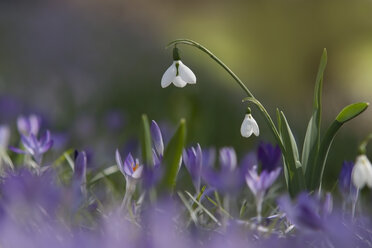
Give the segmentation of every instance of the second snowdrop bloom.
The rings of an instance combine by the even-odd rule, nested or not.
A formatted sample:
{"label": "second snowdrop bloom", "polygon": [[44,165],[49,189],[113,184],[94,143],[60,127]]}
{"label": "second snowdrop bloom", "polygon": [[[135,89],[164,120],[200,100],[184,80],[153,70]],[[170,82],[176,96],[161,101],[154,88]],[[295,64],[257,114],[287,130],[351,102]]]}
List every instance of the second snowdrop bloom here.
{"label": "second snowdrop bloom", "polygon": [[241,134],[242,136],[247,138],[251,136],[253,133],[255,136],[259,136],[259,128],[257,123],[251,114],[251,112],[249,108],[248,109],[242,124],[241,127]]}
{"label": "second snowdrop bloom", "polygon": [[167,87],[172,83],[177,87],[181,88],[187,85],[188,84],[195,84],[196,82],[196,77],[194,73],[185,65],[184,65],[180,59],[179,55],[178,48],[175,47],[173,51],[173,63],[166,71],[163,75],[162,79],[161,80],[161,84],[162,88],[166,88]]}
{"label": "second snowdrop bloom", "polygon": [[372,166],[366,155],[362,154],[357,157],[354,167],[352,171],[352,181],[355,187],[360,189],[364,187],[366,185],[370,188],[372,188]]}

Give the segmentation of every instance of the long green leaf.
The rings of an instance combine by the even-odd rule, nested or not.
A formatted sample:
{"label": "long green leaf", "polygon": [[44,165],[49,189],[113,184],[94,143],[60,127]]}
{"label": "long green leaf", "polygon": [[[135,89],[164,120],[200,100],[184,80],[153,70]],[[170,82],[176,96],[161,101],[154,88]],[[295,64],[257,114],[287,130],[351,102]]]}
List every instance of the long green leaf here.
{"label": "long green leaf", "polygon": [[299,156],[296,142],[292,132],[290,128],[286,118],[283,112],[280,112],[281,122],[281,135],[285,148],[285,152],[282,151],[285,159],[284,161],[286,168],[287,172],[286,173],[288,177],[287,179],[289,192],[292,197],[296,196],[300,192],[305,189],[305,185],[303,172],[301,164],[299,160]]}
{"label": "long green leaf", "polygon": [[302,153],[302,165],[305,172],[309,164],[313,167],[314,159],[317,155],[320,143],[320,129],[321,121],[322,103],[321,99],[322,97],[323,79],[324,71],[326,67],[327,61],[327,51],[328,50],[324,49],[320,62],[316,79],[314,91],[313,113],[308,125],[304,141]]}
{"label": "long green leaf", "polygon": [[143,162],[145,165],[146,166],[152,164],[152,149],[151,136],[149,123],[147,115],[143,114],[142,117],[141,136],[141,147]]}
{"label": "long green leaf", "polygon": [[313,167],[312,166],[312,170],[308,170],[306,174],[306,178],[309,178],[309,182],[308,186],[309,190],[314,190],[319,187],[321,189],[322,178],[324,173],[326,162],[331,145],[336,134],[343,124],[352,119],[356,117],[366,110],[369,105],[370,104],[363,102],[359,103],[356,103],[346,106],[337,116],[335,120],[328,129],[320,145],[319,152]]}
{"label": "long green leaf", "polygon": [[165,170],[163,178],[159,185],[160,191],[172,192],[176,182],[176,178],[178,173],[182,154],[184,147],[186,136],[186,121],[182,118],[176,132],[168,144],[165,150],[164,155],[163,162],[163,166],[165,166]]}

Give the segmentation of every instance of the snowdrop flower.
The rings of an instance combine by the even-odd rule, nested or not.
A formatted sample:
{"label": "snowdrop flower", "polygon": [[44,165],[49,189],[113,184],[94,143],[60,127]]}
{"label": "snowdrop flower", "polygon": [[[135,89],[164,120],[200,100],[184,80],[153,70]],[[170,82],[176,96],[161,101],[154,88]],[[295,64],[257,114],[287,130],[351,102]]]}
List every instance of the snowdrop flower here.
{"label": "snowdrop flower", "polygon": [[355,187],[359,189],[363,188],[366,184],[369,188],[372,188],[372,167],[371,162],[370,162],[365,154],[364,154],[357,156],[356,161],[354,167],[352,171],[352,181]]}
{"label": "snowdrop flower", "polygon": [[259,128],[254,118],[252,117],[250,108],[248,108],[248,109],[242,124],[241,127],[241,134],[242,136],[247,138],[251,136],[252,134],[252,132],[255,136],[259,136]]}
{"label": "snowdrop flower", "polygon": [[161,80],[161,84],[162,88],[166,88],[167,87],[172,83],[177,87],[181,88],[187,85],[187,83],[191,84],[195,84],[196,82],[196,77],[194,73],[185,65],[182,62],[179,55],[178,48],[175,47],[173,50],[173,63],[166,71],[163,75],[162,79]]}

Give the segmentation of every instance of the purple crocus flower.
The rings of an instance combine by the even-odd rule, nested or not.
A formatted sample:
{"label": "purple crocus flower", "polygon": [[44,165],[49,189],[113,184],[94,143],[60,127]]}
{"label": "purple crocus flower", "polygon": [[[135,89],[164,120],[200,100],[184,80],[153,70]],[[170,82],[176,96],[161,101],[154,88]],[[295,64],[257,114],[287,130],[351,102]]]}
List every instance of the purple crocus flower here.
{"label": "purple crocus flower", "polygon": [[341,193],[346,201],[352,201],[355,199],[357,191],[356,187],[351,183],[351,177],[354,164],[353,162],[345,161],[344,160],[339,177],[339,182],[338,186]]}
{"label": "purple crocus flower", "polygon": [[[144,180],[142,180],[143,184],[144,184],[145,188],[150,188],[157,184],[162,177],[164,170],[162,166],[159,165],[161,165],[163,161],[163,157],[165,149],[163,135],[160,128],[156,121],[152,120],[150,130],[152,139],[152,143],[153,147],[152,148],[153,166],[145,166],[144,169],[143,174]],[[180,158],[179,167],[180,168],[182,161]]]}
{"label": "purple crocus flower", "polygon": [[126,180],[126,192],[122,203],[121,208],[124,209],[130,208],[130,204],[131,198],[135,191],[137,182],[142,176],[142,174],[144,166],[139,164],[139,160],[138,159],[134,159],[132,155],[129,153],[124,162],[123,162],[120,154],[117,148],[116,153],[116,161],[120,171],[121,171],[124,176]]}
{"label": "purple crocus flower", "polygon": [[213,168],[213,161],[216,160],[212,157],[214,153],[212,150],[203,151],[202,157],[204,162],[208,162],[210,164],[202,165],[202,178],[209,186],[218,190],[226,192],[233,193],[244,184],[244,179],[245,171],[246,167],[238,167],[237,165],[236,154],[234,149],[230,147],[225,147],[227,148],[223,148],[219,151],[220,169],[221,170],[217,171]]}
{"label": "purple crocus flower", "polygon": [[262,170],[260,174],[258,174],[257,169],[257,165],[255,165],[250,169],[249,169],[245,179],[248,186],[252,193],[254,194],[256,201],[257,218],[259,223],[261,220],[261,215],[262,205],[266,192],[268,189],[275,181],[278,177],[281,171],[281,168],[279,167],[274,170],[271,171],[267,170]]}
{"label": "purple crocus flower", "polygon": [[35,136],[37,136],[40,128],[41,120],[39,116],[32,114],[31,115],[27,117],[21,116],[17,118],[17,127],[20,134],[25,136],[29,136],[32,134]]}
{"label": "purple crocus flower", "polygon": [[260,163],[261,163],[262,169],[263,170],[272,171],[279,167],[280,166],[281,158],[281,152],[279,146],[272,146],[271,144],[267,143],[260,143],[260,144],[257,150],[257,158]]}
{"label": "purple crocus flower", "polygon": [[235,151],[232,147],[224,147],[226,148],[222,148],[219,153],[219,157],[221,168],[223,168],[223,170],[227,169],[232,171],[236,169],[237,163],[237,159]]}
{"label": "purple crocus flower", "polygon": [[186,167],[190,174],[195,188],[197,193],[200,191],[200,186],[202,167],[203,156],[202,150],[199,144],[197,144],[196,148],[192,147],[183,151],[183,160]]}
{"label": "purple crocus flower", "polygon": [[292,204],[291,201],[287,195],[282,197],[278,199],[278,204],[280,208],[286,215],[289,220],[298,227],[303,228],[310,230],[326,230],[326,219],[332,211],[332,199],[330,194],[327,194],[324,201],[321,201],[319,197],[315,196],[312,196],[305,192],[302,192],[297,198],[296,204]]}
{"label": "purple crocus flower", "polygon": [[38,140],[36,136],[32,133],[31,132],[30,136],[21,135],[21,140],[25,150],[13,147],[10,147],[11,150],[17,153],[26,154],[30,154],[35,160],[36,162],[40,167],[41,163],[43,154],[49,150],[52,147],[53,143],[49,130],[47,130],[43,136]]}
{"label": "purple crocus flower", "polygon": [[132,155],[129,153],[124,162],[123,162],[120,154],[117,148],[116,153],[116,161],[119,169],[125,177],[127,181],[133,179],[138,179],[142,176],[143,166],[139,164],[139,163],[138,159],[134,159]]}
{"label": "purple crocus flower", "polygon": [[153,149],[154,165],[158,165],[162,159],[164,152],[164,146],[162,134],[160,129],[157,123],[153,120],[152,120],[150,129],[153,145],[154,148]]}

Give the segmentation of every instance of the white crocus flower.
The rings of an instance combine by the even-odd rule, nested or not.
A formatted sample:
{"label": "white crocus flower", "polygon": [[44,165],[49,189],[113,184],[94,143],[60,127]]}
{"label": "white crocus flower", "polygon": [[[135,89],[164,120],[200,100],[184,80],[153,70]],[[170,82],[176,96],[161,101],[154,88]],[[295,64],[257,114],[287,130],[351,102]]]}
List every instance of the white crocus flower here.
{"label": "white crocus flower", "polygon": [[181,87],[181,88],[187,85],[187,83],[191,84],[195,84],[196,82],[196,77],[194,73],[185,65],[183,64],[181,60],[175,60],[171,66],[167,69],[163,76],[161,80],[161,84],[162,88],[166,88],[168,86],[172,83],[177,87]]}
{"label": "white crocus flower", "polygon": [[372,188],[372,166],[366,155],[362,154],[357,157],[356,160],[354,167],[352,171],[352,181],[355,187],[359,188],[360,189],[364,187],[366,185],[370,188]]}
{"label": "white crocus flower", "polygon": [[241,126],[241,134],[242,136],[247,138],[251,136],[252,134],[252,132],[255,136],[259,136],[259,128],[257,124],[257,123],[250,113],[246,113],[245,117]]}

